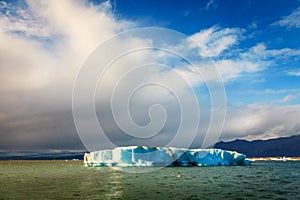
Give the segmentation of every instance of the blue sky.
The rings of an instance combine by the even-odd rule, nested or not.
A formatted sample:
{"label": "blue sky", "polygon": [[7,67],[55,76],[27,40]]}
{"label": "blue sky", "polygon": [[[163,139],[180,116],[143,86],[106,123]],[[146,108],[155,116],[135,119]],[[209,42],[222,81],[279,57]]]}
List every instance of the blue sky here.
{"label": "blue sky", "polygon": [[[206,60],[211,59],[223,78],[227,101],[227,110],[224,127],[217,140],[245,139],[249,140],[274,138],[300,134],[300,49],[300,1],[294,0],[263,1],[253,0],[195,0],[187,1],[171,0],[159,1],[131,0],[93,1],[67,0],[63,1],[49,0],[42,1],[22,0],[0,1],[0,96],[2,103],[0,107],[0,150],[13,149],[64,149],[71,150],[83,148],[75,126],[72,114],[72,94],[74,83],[83,63],[100,44],[117,34],[134,28],[151,27],[167,28],[185,34],[188,40],[192,40],[202,47],[196,47],[186,41],[170,47],[192,57],[199,67],[211,67]],[[180,73],[194,88],[200,105],[209,95],[194,71],[188,66],[153,52],[145,55],[138,53],[134,59],[125,60],[107,75],[105,85],[97,94],[104,98],[96,102],[102,115],[108,138],[117,145],[132,145],[136,144],[165,145],[178,125],[177,110],[170,101],[169,94],[154,88],[146,90],[139,96],[132,114],[140,124],[149,123],[149,115],[141,116],[139,109],[144,106],[148,106],[157,100],[169,108],[172,116],[156,138],[152,138],[149,143],[124,135],[112,120],[110,111],[105,109],[111,105],[106,99],[111,89],[110,82],[120,80],[115,77],[123,72],[125,64],[138,62],[142,63],[163,61],[172,65],[172,69],[165,74],[151,68],[147,77],[144,73],[136,75],[132,80],[136,80],[140,77],[149,80],[169,81],[175,78],[173,72]],[[151,45],[146,38],[135,36],[131,42],[124,40],[106,51],[108,56],[126,46]],[[203,132],[199,131],[193,145],[198,146],[203,137]],[[204,121],[204,125],[209,119],[208,108],[204,108]],[[185,89],[178,84],[176,89],[184,94]],[[155,94],[160,94],[160,99],[156,99]],[[133,81],[123,85],[133,85]],[[103,143],[103,148],[108,146]]]}
{"label": "blue sky", "polygon": [[[223,28],[239,28],[242,36],[239,38],[238,43],[232,50],[242,52],[258,44],[263,44],[267,50],[279,51],[287,48],[299,51],[300,41],[299,37],[300,33],[300,12],[298,8],[300,5],[300,1],[252,1],[248,0],[240,1],[214,1],[191,1],[187,2],[179,1],[117,1],[113,2],[113,11],[119,18],[131,20],[140,22],[141,26],[161,26],[176,30],[188,35],[191,35],[205,29],[215,26]],[[229,102],[233,104],[245,104],[259,102],[279,102],[287,95],[298,95],[300,82],[299,76],[292,75],[294,71],[297,72],[300,67],[299,53],[293,56],[283,55],[271,57],[265,60],[273,62],[263,70],[252,74],[246,74],[241,77],[231,81],[226,85]],[[284,104],[298,104],[300,98],[296,98]],[[283,19],[287,19],[295,13],[294,17],[292,17],[284,23]],[[232,59],[236,59],[233,55]]]}

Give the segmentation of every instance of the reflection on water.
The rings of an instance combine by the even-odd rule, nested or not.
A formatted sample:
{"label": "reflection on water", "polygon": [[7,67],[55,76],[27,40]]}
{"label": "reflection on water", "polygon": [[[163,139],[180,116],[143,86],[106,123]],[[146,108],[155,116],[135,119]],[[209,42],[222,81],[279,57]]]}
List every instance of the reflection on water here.
{"label": "reflection on water", "polygon": [[78,179],[80,183],[80,191],[84,191],[83,197],[84,196],[89,198],[87,199],[122,199],[122,194],[123,196],[124,189],[122,186],[122,182],[121,182],[124,178],[124,174],[118,172],[110,168],[104,168],[96,167],[98,168],[83,167],[81,162],[80,164],[80,168],[86,176],[79,178],[78,176]]}
{"label": "reflection on water", "polygon": [[114,199],[119,197],[121,199],[123,193],[123,189],[121,185],[121,181],[123,178],[121,173],[116,173],[115,171],[110,174],[112,174],[110,178],[111,178],[109,185],[111,185],[110,190],[110,192],[108,193],[106,193],[105,197],[109,198],[108,199],[112,198]]}
{"label": "reflection on water", "polygon": [[[300,193],[299,189],[300,181],[300,162],[258,162],[250,166],[212,167],[168,167],[148,173],[127,173],[123,171],[118,171],[108,167],[97,167],[99,168],[84,167],[82,162],[48,161],[9,161],[0,163],[0,199],[113,199],[222,199],[300,199]],[[135,167],[129,169],[139,172],[140,168]]]}

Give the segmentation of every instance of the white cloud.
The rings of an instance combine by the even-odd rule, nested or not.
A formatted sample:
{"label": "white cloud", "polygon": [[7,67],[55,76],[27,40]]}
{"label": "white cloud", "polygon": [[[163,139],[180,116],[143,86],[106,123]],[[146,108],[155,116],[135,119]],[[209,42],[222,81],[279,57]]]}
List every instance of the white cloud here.
{"label": "white cloud", "polygon": [[[199,32],[192,35],[190,38],[191,39],[197,43],[201,48],[197,49],[199,50],[199,55],[203,57],[215,57],[219,56],[226,50],[227,50],[237,43],[241,36],[242,30],[237,28],[228,28],[222,29],[215,26],[208,29]],[[190,43],[189,46],[191,48],[198,48],[192,43]]]}
{"label": "white cloud", "polygon": [[283,102],[284,103],[295,99],[297,97],[294,95],[288,95],[284,97],[280,102]]}
{"label": "white cloud", "polygon": [[258,26],[256,22],[253,22],[246,27],[251,30],[257,29]]}
{"label": "white cloud", "polygon": [[236,107],[232,107],[228,110],[227,117],[223,131],[222,136],[224,138],[230,139],[230,140],[239,138],[252,139],[267,139],[279,137],[295,135],[295,134],[300,133],[300,123],[298,119],[300,118],[300,105],[288,106],[271,105],[261,104],[252,104],[244,106]]}
{"label": "white cloud", "polygon": [[205,9],[208,10],[212,8],[216,8],[218,6],[215,0],[209,0],[206,5]]}
{"label": "white cloud", "polygon": [[5,85],[6,89],[12,88],[51,87],[59,82],[63,86],[70,87],[81,64],[91,51],[108,38],[121,31],[129,28],[130,24],[129,22],[117,20],[110,14],[109,8],[109,4],[106,2],[96,7],[92,5],[87,4],[83,1],[73,0],[58,1],[54,0],[37,2],[29,0],[27,2],[28,7],[26,10],[16,7],[13,9],[20,15],[0,15],[1,24],[0,29],[1,71],[1,80]]}
{"label": "white cloud", "polygon": [[293,28],[300,28],[300,7],[299,7],[293,11],[290,15],[284,17],[280,20],[274,23],[273,24],[273,25],[284,26],[282,27]]}
{"label": "white cloud", "polygon": [[300,94],[295,94],[291,95],[287,95],[282,99],[280,101],[281,103],[285,103],[293,100],[299,97],[300,95]]}
{"label": "white cloud", "polygon": [[287,93],[296,92],[300,90],[298,89],[280,89],[276,90],[269,88],[265,90],[264,89],[264,93],[269,94],[274,94]]}
{"label": "white cloud", "polygon": [[11,3],[7,4],[6,2],[2,2],[1,10],[2,9],[7,11],[5,12],[0,12],[0,22],[2,31],[6,32],[10,32],[18,34],[23,34],[27,37],[49,37],[49,30],[47,26],[45,26],[45,22],[34,13],[29,10],[24,10],[23,8],[19,7],[14,7]]}
{"label": "white cloud", "polygon": [[222,60],[215,63],[221,73],[223,78],[225,81],[233,79],[238,77],[241,76],[242,73],[249,73],[256,72],[262,70],[262,69],[259,64],[250,61],[244,60],[236,60],[238,61],[230,60]]}
{"label": "white cloud", "polygon": [[[255,73],[275,66],[282,61],[287,61],[300,55],[300,49],[283,48],[281,49],[268,49],[264,43],[260,43],[248,49],[241,49],[236,45],[245,37],[241,34],[245,31],[238,28],[221,28],[214,26],[212,27],[201,31],[190,36],[187,40],[182,42],[180,45],[173,47],[167,47],[170,49],[174,49],[174,51],[181,52],[181,54],[195,60],[198,65],[197,67],[203,70],[213,67],[210,58],[214,61],[215,65],[221,73],[224,81],[229,81],[243,76],[248,73]],[[178,71],[189,79],[193,85],[203,83],[200,79],[196,77],[197,75],[194,70],[178,67]],[[297,75],[297,71],[291,71],[288,75]],[[212,79],[216,76],[208,77],[206,75],[205,79]]]}
{"label": "white cloud", "polygon": [[289,71],[288,70],[287,75],[294,76],[300,76],[300,69],[296,69],[294,70]]}
{"label": "white cloud", "polygon": [[266,45],[262,43],[259,43],[248,50],[240,54],[241,59],[248,60],[257,64],[261,67],[259,68],[265,69],[268,67],[275,66],[282,62],[283,61],[288,61],[293,58],[298,57],[300,54],[300,49],[283,48],[281,49],[267,49]]}
{"label": "white cloud", "polygon": [[[196,86],[201,84],[205,81],[210,81],[217,80],[218,74],[214,73],[216,72],[211,69],[216,68],[220,74],[222,78],[222,79],[225,83],[231,80],[233,80],[242,76],[243,74],[248,73],[252,73],[257,72],[261,70],[260,65],[252,62],[251,61],[241,60],[235,60],[226,59],[222,60],[219,60],[213,63],[209,62],[200,64],[195,68],[188,66],[178,68],[174,69],[182,76],[187,80],[188,80],[191,85]],[[204,77],[199,76],[199,73],[203,73]]]}
{"label": "white cloud", "polygon": [[299,56],[300,54],[300,49],[283,48],[281,49],[267,49],[266,45],[262,43],[259,43],[251,48],[248,54],[250,54],[253,56],[261,56],[259,57],[264,59],[273,58],[278,58],[276,59],[284,58],[288,58],[294,56]]}

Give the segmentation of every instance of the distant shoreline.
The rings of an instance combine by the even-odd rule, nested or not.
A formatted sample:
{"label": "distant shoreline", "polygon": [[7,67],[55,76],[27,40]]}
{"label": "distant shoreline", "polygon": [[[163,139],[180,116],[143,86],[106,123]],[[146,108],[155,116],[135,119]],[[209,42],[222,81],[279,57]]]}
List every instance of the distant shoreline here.
{"label": "distant shoreline", "polygon": [[253,161],[300,161],[300,157],[253,157],[249,158],[245,158],[248,160]]}
{"label": "distant shoreline", "polygon": [[26,162],[37,163],[51,163],[49,162],[53,163],[51,162],[62,163],[66,162],[75,163],[79,163],[77,162],[83,163],[83,160],[75,160],[69,159],[71,160],[0,160],[0,164],[3,163],[19,163],[21,164]]}
{"label": "distant shoreline", "polygon": [[[81,159],[51,159],[47,160],[43,159],[42,160],[32,159],[33,160],[27,159],[19,159],[21,160],[13,159],[9,159],[5,160],[0,160],[0,164],[3,163],[11,162],[15,163],[30,162],[42,163],[51,162],[83,162],[83,160]],[[258,161],[300,161],[300,157],[250,157],[245,159],[253,162]]]}

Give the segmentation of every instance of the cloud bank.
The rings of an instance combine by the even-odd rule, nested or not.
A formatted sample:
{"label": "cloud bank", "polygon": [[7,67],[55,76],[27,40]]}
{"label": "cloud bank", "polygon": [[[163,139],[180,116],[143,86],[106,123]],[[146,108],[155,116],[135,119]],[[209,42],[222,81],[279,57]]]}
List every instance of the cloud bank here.
{"label": "cloud bank", "polygon": [[295,28],[300,28],[300,7],[299,7],[293,11],[290,15],[285,16],[280,20],[272,24],[275,25],[282,26],[288,28],[288,29]]}

